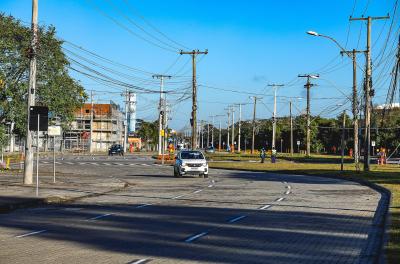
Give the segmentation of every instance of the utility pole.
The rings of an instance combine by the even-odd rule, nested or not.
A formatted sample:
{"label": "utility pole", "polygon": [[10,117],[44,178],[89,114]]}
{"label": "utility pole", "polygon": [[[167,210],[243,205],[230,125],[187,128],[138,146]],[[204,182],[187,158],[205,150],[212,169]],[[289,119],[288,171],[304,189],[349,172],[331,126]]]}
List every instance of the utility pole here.
{"label": "utility pole", "polygon": [[91,89],[90,93],[91,101],[90,119],[90,137],[89,152],[92,153],[93,153],[93,122],[94,112],[93,105],[94,107],[93,100],[93,92]]}
{"label": "utility pole", "polygon": [[234,116],[235,110],[233,106],[232,109],[232,136],[231,143],[232,141],[231,146],[232,144],[231,152],[234,152],[235,150],[235,146],[234,144],[235,140],[234,142],[235,138],[234,130],[235,124]]}
{"label": "utility pole", "polygon": [[[230,124],[230,108],[226,109],[228,110],[227,116],[228,114],[227,129],[227,146],[229,146],[230,142],[230,134],[229,136],[230,132],[229,134]],[[229,149],[228,147],[227,149]]]}
{"label": "utility pole", "polygon": [[221,151],[221,147],[222,137],[222,131],[221,124],[221,120],[219,120],[219,153]]}
{"label": "utility pole", "polygon": [[344,110],[343,113],[343,119],[342,128],[341,145],[341,171],[345,170],[344,169],[344,156],[345,140],[345,133],[346,117],[346,110]]}
{"label": "utility pole", "polygon": [[242,119],[241,121],[242,117],[242,104],[240,103],[238,104],[239,108],[239,116],[238,133],[238,151],[240,154],[241,150],[241,125]]}
{"label": "utility pole", "polygon": [[366,61],[366,72],[365,95],[365,122],[364,145],[364,171],[370,171],[370,139],[371,107],[371,98],[374,94],[374,90],[372,88],[372,71],[371,48],[371,29],[373,20],[378,20],[389,19],[389,16],[381,17],[372,17],[368,17],[354,18],[350,17],[350,21],[356,21],[354,20],[363,21],[367,21],[367,45],[366,54],[367,52]]}
{"label": "utility pole", "polygon": [[206,146],[207,148],[210,144],[209,139],[210,139],[209,135],[210,137],[210,124],[208,120],[207,125],[207,146]]}
{"label": "utility pole", "polygon": [[354,152],[354,160],[356,167],[357,171],[359,171],[359,140],[358,133],[359,135],[358,112],[358,101],[357,80],[357,53],[365,53],[365,51],[359,51],[354,49],[350,51],[341,51],[341,55],[345,54],[351,58],[353,63],[353,94],[352,103],[353,125],[353,130],[354,146],[353,145]]}
{"label": "utility pole", "polygon": [[307,111],[306,109],[307,115],[307,122],[306,149],[306,155],[309,156],[310,156],[311,150],[310,151],[311,141],[311,133],[310,128],[311,124],[310,117],[310,88],[313,86],[315,86],[315,84],[311,84],[310,80],[311,78],[315,79],[320,77],[319,76],[318,74],[309,75],[311,74],[301,74],[303,75],[298,75],[298,77],[307,78],[307,81],[305,85],[304,86],[307,90]]}
{"label": "utility pole", "polygon": [[165,116],[165,113],[163,113],[163,106],[165,102],[165,99],[163,99],[164,89],[163,91],[164,85],[164,78],[166,78],[170,79],[172,77],[169,75],[156,74],[151,77],[155,78],[160,79],[160,90],[159,109],[159,124],[158,143],[158,155],[161,155],[162,153],[162,148],[163,142],[162,144],[163,138],[161,134],[163,124],[162,119],[163,121],[163,116]]}
{"label": "utility pole", "polygon": [[125,112],[124,129],[124,140],[123,145],[124,152],[125,154],[127,148],[127,144],[128,126],[128,103],[129,99],[130,91],[127,90],[129,89],[126,89],[125,94]]}
{"label": "utility pole", "polygon": [[254,99],[253,109],[253,113],[252,130],[252,143],[251,154],[255,153],[254,152],[255,140],[255,132],[256,110],[256,106],[257,100],[261,99],[260,97],[252,96],[254,97],[250,97]]}
{"label": "utility pole", "polygon": [[27,122],[26,139],[25,150],[24,173],[24,184],[33,184],[33,150],[32,152],[33,132],[29,131],[30,111],[30,107],[35,105],[36,79],[36,61],[38,41],[38,0],[32,0],[32,23],[31,27],[32,31],[32,35],[30,51],[30,67],[29,78],[28,97],[27,104],[28,102],[27,113]]}
{"label": "utility pole", "polygon": [[273,125],[272,142],[272,149],[275,149],[276,133],[276,102],[277,88],[285,86],[282,84],[268,84],[268,86],[273,87],[274,91],[274,101],[273,118]]}
{"label": "utility pole", "polygon": [[185,54],[193,56],[192,57],[192,137],[191,141],[192,145],[192,149],[196,149],[196,143],[197,141],[196,136],[197,116],[197,93],[196,72],[196,56],[200,54],[208,54],[208,50],[207,49],[203,52],[198,50],[186,51],[182,51],[181,49],[180,53],[181,55]]}
{"label": "utility pole", "polygon": [[293,126],[292,109],[292,101],[290,100],[289,104],[290,108],[289,106],[290,118],[290,151],[292,157],[293,155]]}

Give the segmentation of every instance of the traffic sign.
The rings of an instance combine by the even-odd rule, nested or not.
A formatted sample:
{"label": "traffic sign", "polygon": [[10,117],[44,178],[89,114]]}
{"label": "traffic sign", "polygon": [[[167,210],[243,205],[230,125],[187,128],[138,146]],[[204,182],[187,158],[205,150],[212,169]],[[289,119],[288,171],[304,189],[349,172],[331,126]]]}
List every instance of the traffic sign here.
{"label": "traffic sign", "polygon": [[297,145],[300,145],[300,141],[297,141]]}
{"label": "traffic sign", "polygon": [[371,146],[375,147],[376,146],[376,142],[375,141],[371,141]]}
{"label": "traffic sign", "polygon": [[48,136],[61,136],[61,126],[49,126],[48,129]]}
{"label": "traffic sign", "polygon": [[48,107],[46,106],[30,106],[29,121],[29,130],[33,131],[37,131],[38,129],[38,116],[39,118],[39,131],[48,131]]}

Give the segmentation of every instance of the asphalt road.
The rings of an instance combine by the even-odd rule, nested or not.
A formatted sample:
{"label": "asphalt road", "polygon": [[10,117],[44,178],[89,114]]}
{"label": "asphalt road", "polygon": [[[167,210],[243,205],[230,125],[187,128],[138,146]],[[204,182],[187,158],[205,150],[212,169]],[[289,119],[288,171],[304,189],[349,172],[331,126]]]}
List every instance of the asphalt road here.
{"label": "asphalt road", "polygon": [[[173,167],[156,165],[146,157],[118,157],[95,157],[97,159],[69,157],[57,160],[57,170],[69,173],[100,177],[114,177],[131,185],[123,191],[81,200],[73,204],[18,210],[8,214],[0,215],[0,263],[202,263],[372,263],[378,240],[375,236],[374,216],[381,195],[367,187],[351,182],[335,179],[301,176],[243,172],[211,169],[209,179],[195,177],[173,178]],[[52,159],[42,159],[41,164],[51,170]]]}

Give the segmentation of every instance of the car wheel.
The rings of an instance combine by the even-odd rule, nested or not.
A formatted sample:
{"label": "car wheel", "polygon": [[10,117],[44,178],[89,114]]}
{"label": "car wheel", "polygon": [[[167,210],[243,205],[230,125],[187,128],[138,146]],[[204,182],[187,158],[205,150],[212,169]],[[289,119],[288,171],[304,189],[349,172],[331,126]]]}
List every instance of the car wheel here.
{"label": "car wheel", "polygon": [[174,177],[178,177],[178,173],[175,167],[174,168]]}
{"label": "car wheel", "polygon": [[206,174],[204,174],[204,178],[208,178],[208,173]]}

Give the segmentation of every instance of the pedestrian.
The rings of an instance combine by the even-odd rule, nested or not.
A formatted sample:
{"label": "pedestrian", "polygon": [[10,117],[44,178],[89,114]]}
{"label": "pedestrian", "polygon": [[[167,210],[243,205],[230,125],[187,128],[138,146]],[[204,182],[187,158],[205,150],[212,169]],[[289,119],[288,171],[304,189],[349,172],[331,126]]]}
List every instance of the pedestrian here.
{"label": "pedestrian", "polygon": [[263,147],[260,152],[261,163],[264,163],[266,155],[265,150]]}
{"label": "pedestrian", "polygon": [[276,158],[277,152],[275,148],[273,148],[271,154],[271,163],[276,163]]}

